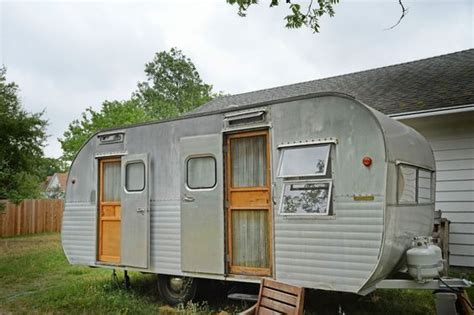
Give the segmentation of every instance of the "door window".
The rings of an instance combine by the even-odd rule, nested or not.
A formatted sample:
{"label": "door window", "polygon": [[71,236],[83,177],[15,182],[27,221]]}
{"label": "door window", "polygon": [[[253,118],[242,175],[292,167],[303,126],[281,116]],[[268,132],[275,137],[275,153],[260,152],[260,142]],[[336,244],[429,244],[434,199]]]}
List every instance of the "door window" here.
{"label": "door window", "polygon": [[145,166],[143,162],[132,162],[127,164],[125,169],[126,173],[125,175],[126,179],[126,190],[130,192],[135,192],[142,191],[145,187]]}
{"label": "door window", "polygon": [[201,157],[193,157],[188,159],[187,163],[186,182],[187,186],[191,189],[208,189],[214,187],[216,184],[217,179],[216,176],[216,161],[213,157],[209,156],[203,156]]}

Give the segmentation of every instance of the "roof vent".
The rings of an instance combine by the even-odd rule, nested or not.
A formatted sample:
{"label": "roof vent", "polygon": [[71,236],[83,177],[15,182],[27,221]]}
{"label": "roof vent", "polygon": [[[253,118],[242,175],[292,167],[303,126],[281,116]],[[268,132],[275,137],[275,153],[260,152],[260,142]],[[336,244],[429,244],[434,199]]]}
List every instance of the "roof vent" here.
{"label": "roof vent", "polygon": [[101,144],[122,143],[124,140],[124,133],[120,132],[118,133],[111,133],[98,135],[98,137],[100,144]]}
{"label": "roof vent", "polygon": [[265,108],[254,109],[250,110],[231,113],[226,114],[224,119],[224,123],[225,129],[231,129],[243,127],[250,125],[256,125],[266,123],[267,119],[267,112]]}

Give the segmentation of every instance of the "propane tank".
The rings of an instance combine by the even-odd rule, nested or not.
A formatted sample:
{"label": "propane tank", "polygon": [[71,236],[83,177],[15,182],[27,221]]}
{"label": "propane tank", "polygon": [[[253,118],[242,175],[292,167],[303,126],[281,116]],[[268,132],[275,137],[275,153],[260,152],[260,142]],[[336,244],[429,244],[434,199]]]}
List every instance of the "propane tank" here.
{"label": "propane tank", "polygon": [[406,252],[408,269],[409,274],[418,282],[423,283],[439,276],[439,272],[443,271],[443,262],[440,248],[432,243],[432,237],[419,236],[414,238],[411,249]]}

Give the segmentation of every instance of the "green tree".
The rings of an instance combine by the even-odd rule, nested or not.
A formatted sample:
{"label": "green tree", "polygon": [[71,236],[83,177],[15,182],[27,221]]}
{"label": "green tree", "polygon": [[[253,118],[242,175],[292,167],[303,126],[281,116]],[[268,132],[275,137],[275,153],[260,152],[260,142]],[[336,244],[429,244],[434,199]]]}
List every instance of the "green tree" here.
{"label": "green tree", "polygon": [[23,199],[37,197],[40,191],[40,183],[42,179],[41,166],[43,162],[43,148],[47,137],[45,131],[48,122],[42,118],[43,112],[37,113],[28,113],[22,107],[18,95],[18,86],[13,82],[7,82],[6,77],[6,68],[2,67],[0,70],[0,199],[9,199],[15,202],[19,202]]}
{"label": "green tree", "polygon": [[203,83],[193,63],[179,49],[173,48],[169,51],[163,51],[156,54],[152,62],[145,64],[145,70],[147,81],[139,83],[137,91],[133,93],[131,100],[123,101],[104,102],[100,111],[95,111],[90,108],[83,112],[81,118],[72,122],[59,140],[63,151],[62,161],[71,162],[84,143],[88,140],[91,135],[101,129],[128,125],[146,121],[164,119],[178,116],[195,108],[210,100],[217,94],[213,94],[211,85]]}
{"label": "green tree", "polygon": [[[290,14],[285,17],[287,28],[300,28],[304,25],[314,31],[312,32],[318,33],[320,28],[319,19],[325,15],[334,16],[334,5],[340,2],[337,0],[319,0],[315,1],[311,0],[308,4],[301,4],[291,0],[284,1],[289,5]],[[229,4],[238,6],[238,14],[243,17],[246,16],[246,13],[249,7],[258,3],[258,0],[226,0]],[[270,0],[270,7],[279,6],[282,1],[278,0]]]}
{"label": "green tree", "polygon": [[69,124],[68,128],[64,133],[62,138],[58,139],[61,144],[63,152],[62,161],[71,162],[84,143],[98,130],[119,126],[123,126],[151,120],[152,118],[136,100],[128,100],[126,101],[106,101],[103,103],[100,111],[95,111],[91,108],[87,108],[85,112],[83,112],[80,120],[75,120]]}
{"label": "green tree", "polygon": [[[311,1],[285,0],[286,4],[288,4],[290,12],[285,18],[286,23],[286,27],[291,29],[298,28],[305,26],[311,29],[315,33],[319,33],[320,27],[319,22],[320,18],[326,15],[331,17],[335,16],[334,5],[339,4],[339,0],[309,0]],[[245,17],[249,7],[258,3],[258,0],[226,0],[229,4],[238,6],[238,15],[244,17]],[[402,20],[408,12],[408,8],[405,7],[402,0],[398,0],[398,3],[401,9],[401,14],[398,21],[386,30],[395,28]],[[282,1],[280,0],[270,0],[270,7],[279,6]],[[305,4],[299,4],[303,2]]]}
{"label": "green tree", "polygon": [[164,119],[178,116],[191,110],[211,100],[215,95],[212,94],[212,86],[203,82],[195,66],[190,59],[185,56],[178,48],[173,48],[169,51],[163,51],[156,54],[153,60],[145,65],[145,72],[148,80],[138,84],[138,91],[134,93],[133,98],[138,100],[150,115],[156,119]]}
{"label": "green tree", "polygon": [[61,173],[67,171],[67,166],[65,162],[60,159],[52,158],[48,157],[44,157],[41,161],[40,170],[42,179],[46,178],[47,176],[51,176],[55,174],[56,173]]}

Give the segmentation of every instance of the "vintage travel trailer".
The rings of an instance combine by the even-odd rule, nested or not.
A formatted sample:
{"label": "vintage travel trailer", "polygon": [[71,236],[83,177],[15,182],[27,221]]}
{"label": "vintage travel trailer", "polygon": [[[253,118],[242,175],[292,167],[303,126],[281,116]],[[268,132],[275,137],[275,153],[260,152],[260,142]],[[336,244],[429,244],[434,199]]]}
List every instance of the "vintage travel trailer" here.
{"label": "vintage travel trailer", "polygon": [[414,237],[432,234],[434,207],[435,162],[430,146],[419,133],[347,95],[335,93],[321,93],[311,95],[194,113],[175,119],[101,131],[90,138],[77,155],[70,168],[66,195],[61,244],[70,263],[159,274],[159,290],[170,303],[192,298],[198,278],[258,283],[263,276],[309,288],[365,294],[375,289],[377,283],[386,278],[404,264],[406,254]]}

